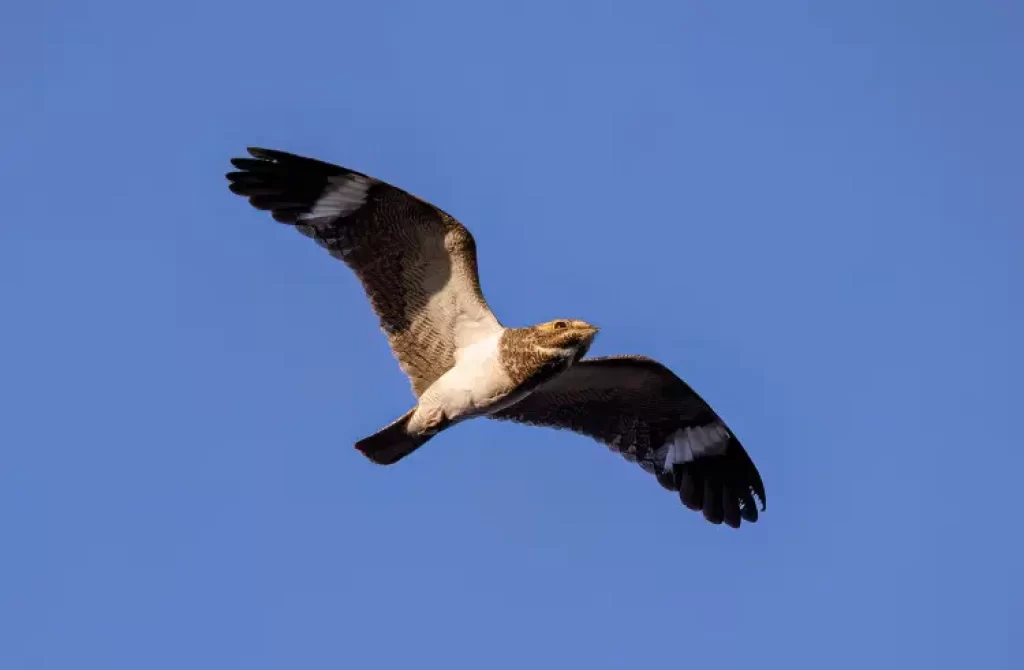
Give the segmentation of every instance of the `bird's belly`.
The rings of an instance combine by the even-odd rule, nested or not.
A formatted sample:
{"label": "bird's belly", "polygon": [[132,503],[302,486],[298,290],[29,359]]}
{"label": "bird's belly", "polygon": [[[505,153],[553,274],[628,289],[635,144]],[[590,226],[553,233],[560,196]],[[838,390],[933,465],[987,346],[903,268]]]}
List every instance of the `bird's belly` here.
{"label": "bird's belly", "polygon": [[509,377],[494,359],[461,361],[433,384],[420,400],[442,408],[447,419],[451,421],[459,421],[490,413],[511,405],[524,397],[526,392],[518,392]]}

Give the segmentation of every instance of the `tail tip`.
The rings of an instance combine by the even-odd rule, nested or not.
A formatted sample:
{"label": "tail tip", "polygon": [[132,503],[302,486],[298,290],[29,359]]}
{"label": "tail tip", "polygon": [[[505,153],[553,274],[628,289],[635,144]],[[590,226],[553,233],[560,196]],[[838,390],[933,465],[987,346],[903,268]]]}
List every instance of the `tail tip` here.
{"label": "tail tip", "polygon": [[387,449],[385,445],[373,445],[375,436],[371,436],[358,441],[354,444],[354,448],[369,460],[374,463],[380,465],[391,465],[395,463],[403,457],[406,453],[394,453],[394,449]]}

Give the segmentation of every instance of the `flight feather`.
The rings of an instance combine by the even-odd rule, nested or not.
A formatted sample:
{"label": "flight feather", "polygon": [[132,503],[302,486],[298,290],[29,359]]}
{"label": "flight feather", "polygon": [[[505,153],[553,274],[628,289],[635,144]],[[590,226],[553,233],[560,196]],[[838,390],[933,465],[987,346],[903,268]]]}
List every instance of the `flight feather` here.
{"label": "flight feather", "polygon": [[767,498],[761,476],[741,444],[711,407],[679,377],[657,361],[641,356],[614,356],[581,360],[519,402],[490,415],[494,419],[575,431],[601,442],[655,476],[662,486],[678,493],[682,502],[691,509],[701,510],[708,521],[738,527],[743,519],[751,523],[758,519],[757,499],[763,508]]}
{"label": "flight feather", "polygon": [[456,219],[440,209],[390,184],[341,166],[280,151],[250,147],[251,158],[236,158],[231,161],[238,170],[227,174],[232,192],[247,197],[254,208],[270,211],[275,220],[294,226],[352,269],[360,281],[401,368],[407,374],[417,397],[454,365],[458,351],[502,329],[485,300],[479,282],[475,241],[469,231]]}

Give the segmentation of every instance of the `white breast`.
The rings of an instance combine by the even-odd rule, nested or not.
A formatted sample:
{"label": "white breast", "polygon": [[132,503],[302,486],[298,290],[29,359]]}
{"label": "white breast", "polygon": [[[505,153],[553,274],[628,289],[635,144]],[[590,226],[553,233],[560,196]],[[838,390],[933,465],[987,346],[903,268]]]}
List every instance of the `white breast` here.
{"label": "white breast", "polygon": [[499,345],[502,331],[500,330],[476,340],[470,344],[457,349],[455,353],[456,364],[449,373],[459,371],[460,374],[465,374],[474,369],[489,366],[492,362],[497,364],[499,353]]}
{"label": "white breast", "polygon": [[499,360],[499,344],[501,335],[500,331],[474,342],[457,352],[455,365],[427,389],[420,401],[421,405],[441,406],[446,416],[453,421],[488,413],[517,400],[505,398],[513,382],[501,366]]}

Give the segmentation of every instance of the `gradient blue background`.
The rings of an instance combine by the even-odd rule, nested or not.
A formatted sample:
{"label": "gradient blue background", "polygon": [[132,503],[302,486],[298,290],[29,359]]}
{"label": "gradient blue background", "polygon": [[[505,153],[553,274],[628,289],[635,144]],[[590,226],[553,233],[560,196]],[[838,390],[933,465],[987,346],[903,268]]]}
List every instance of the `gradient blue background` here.
{"label": "gradient blue background", "polygon": [[[243,668],[1021,668],[1022,660],[1021,435],[1024,256],[1024,7],[1018,2],[962,2],[364,3],[247,0],[217,3],[57,2],[6,6],[2,23],[0,329],[0,667],[5,670]],[[582,317],[604,327],[592,353],[641,352],[664,361],[704,394],[744,440],[768,485],[768,510],[760,524],[735,531],[706,524],[637,468],[581,436],[483,421],[461,426],[394,468],[373,467],[350,446],[409,408],[412,398],[352,274],[312,243],[229,193],[222,173],[252,143],[304,153],[370,172],[431,200],[465,220],[478,240],[485,293],[503,322],[519,325],[560,317]]]}

